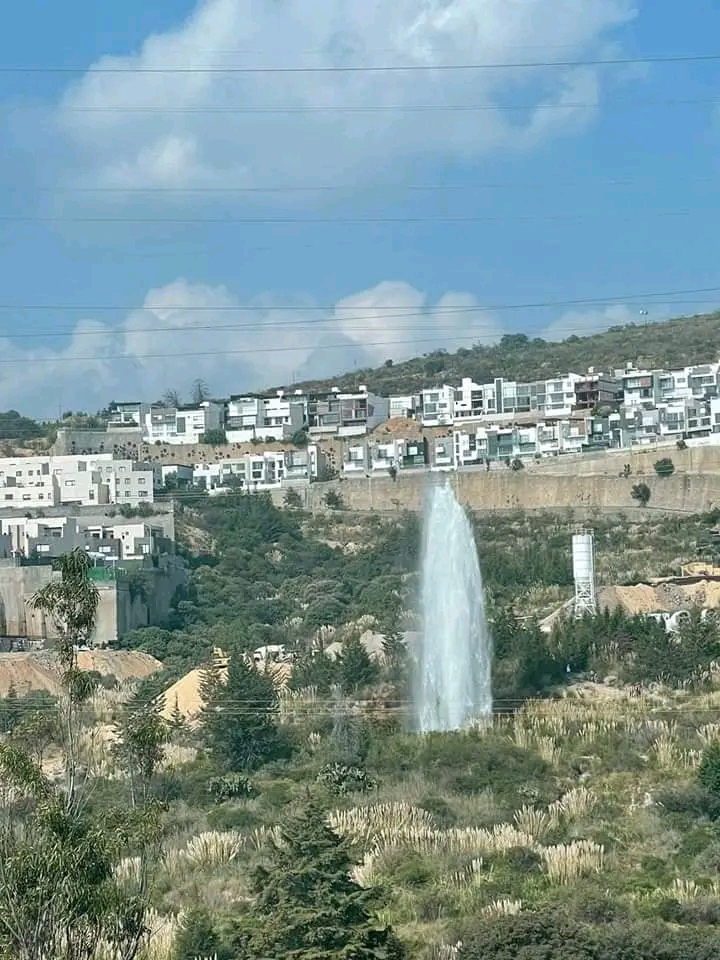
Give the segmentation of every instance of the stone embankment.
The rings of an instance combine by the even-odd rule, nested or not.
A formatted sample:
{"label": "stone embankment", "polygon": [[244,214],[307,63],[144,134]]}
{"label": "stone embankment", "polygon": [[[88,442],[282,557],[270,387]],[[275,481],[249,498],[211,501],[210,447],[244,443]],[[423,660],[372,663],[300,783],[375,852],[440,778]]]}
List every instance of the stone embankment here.
{"label": "stone embankment", "polygon": [[[647,511],[685,514],[700,513],[720,507],[720,470],[697,473],[683,473],[678,470],[672,477],[660,478],[653,471],[634,471],[630,477],[612,476],[601,473],[583,473],[580,461],[575,461],[576,473],[560,473],[540,467],[513,472],[462,470],[447,474],[431,473],[424,471],[399,473],[395,482],[386,476],[310,484],[305,492],[307,509],[314,511],[326,510],[325,495],[331,488],[340,495],[347,510],[393,512],[403,510],[421,510],[426,485],[446,480],[453,484],[458,500],[477,511],[518,510],[572,510],[584,515],[597,511],[613,513],[642,512],[630,495],[634,483],[643,482],[649,486],[651,493]],[[627,460],[619,459],[620,469]]]}

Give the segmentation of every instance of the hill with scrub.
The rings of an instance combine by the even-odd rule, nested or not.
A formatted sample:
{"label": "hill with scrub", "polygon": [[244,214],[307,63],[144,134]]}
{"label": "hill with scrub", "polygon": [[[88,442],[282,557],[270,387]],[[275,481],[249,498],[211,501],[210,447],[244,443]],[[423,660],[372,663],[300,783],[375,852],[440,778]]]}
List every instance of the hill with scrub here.
{"label": "hill with scrub", "polygon": [[674,368],[715,360],[720,354],[720,312],[647,324],[629,324],[586,336],[571,336],[559,342],[533,338],[521,333],[507,334],[496,344],[489,346],[478,344],[452,352],[442,350],[399,363],[388,360],[382,367],[359,370],[329,379],[292,384],[294,389],[323,391],[335,386],[345,390],[355,389],[360,382],[379,395],[408,394],[440,382],[457,382],[468,376],[478,383],[487,383],[498,377],[524,382],[555,377],[570,372],[584,373],[589,367],[605,372],[624,367],[628,361],[652,368]]}

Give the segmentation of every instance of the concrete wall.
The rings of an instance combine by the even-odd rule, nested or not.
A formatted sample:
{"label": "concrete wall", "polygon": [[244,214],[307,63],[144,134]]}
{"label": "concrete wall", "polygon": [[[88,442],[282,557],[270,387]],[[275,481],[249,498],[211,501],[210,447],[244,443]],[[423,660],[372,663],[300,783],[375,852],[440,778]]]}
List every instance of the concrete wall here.
{"label": "concrete wall", "polygon": [[[538,471],[497,473],[480,470],[444,474],[444,478],[452,484],[460,501],[478,512],[489,511],[527,509],[625,512],[640,510],[629,494],[638,477],[553,475]],[[310,484],[304,492],[307,510],[326,511],[323,497],[328,489],[334,489],[341,495],[347,509],[362,511],[396,512],[404,510],[419,511],[422,507],[424,489],[427,483],[442,482],[443,474],[399,473],[395,482],[388,478],[359,479]],[[678,474],[661,480],[654,472],[641,478],[652,489],[648,509],[677,513],[696,513],[720,507],[720,474]]]}
{"label": "concrete wall", "polygon": [[633,476],[655,477],[654,465],[657,460],[668,457],[673,461],[677,473],[703,474],[712,473],[720,473],[720,446],[689,446],[684,450],[678,450],[674,443],[653,448],[639,448],[578,455],[565,455],[540,461],[526,463],[526,471],[557,475],[560,474],[578,476],[618,476],[626,463],[630,465]]}
{"label": "concrete wall", "polygon": [[[122,579],[98,583],[99,601],[96,628],[92,639],[95,645],[105,646],[128,631],[138,627],[162,623],[166,620],[175,591],[185,580],[185,571],[181,564],[172,563],[163,568],[145,570],[147,586],[146,597],[130,589],[130,584]],[[0,563],[0,636],[23,637],[34,640],[52,640],[55,635],[53,624],[42,612],[33,610],[29,603],[30,598],[51,580],[53,573],[50,565],[24,566]]]}

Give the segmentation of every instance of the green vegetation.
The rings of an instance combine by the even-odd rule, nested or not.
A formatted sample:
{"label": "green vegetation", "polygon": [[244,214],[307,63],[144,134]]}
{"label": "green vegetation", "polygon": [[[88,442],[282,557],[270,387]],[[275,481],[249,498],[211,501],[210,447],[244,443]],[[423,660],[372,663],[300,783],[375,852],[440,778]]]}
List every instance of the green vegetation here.
{"label": "green vegetation", "polygon": [[225,431],[222,429],[217,428],[205,431],[200,437],[200,443],[203,444],[216,446],[225,445],[227,442],[227,437]]}
{"label": "green vegetation", "polygon": [[293,389],[328,390],[334,385],[346,391],[364,382],[370,391],[383,395],[412,393],[433,383],[460,381],[462,377],[470,377],[478,383],[490,382],[497,377],[526,381],[549,378],[571,371],[581,373],[592,366],[597,370],[609,371],[624,368],[627,361],[637,362],[652,368],[676,369],[683,366],[707,361],[720,352],[720,314],[714,313],[650,324],[632,324],[584,337],[572,336],[561,342],[550,342],[520,334],[506,334],[493,346],[477,344],[451,353],[440,351],[400,363],[355,371],[336,378],[293,385]]}
{"label": "green vegetation", "polygon": [[674,473],[675,467],[671,458],[665,457],[655,462],[654,467],[656,474],[660,477],[669,477]]}
{"label": "green vegetation", "polygon": [[45,431],[40,424],[33,420],[23,416],[14,410],[0,413],[0,440],[11,440],[23,442],[45,436]]}
{"label": "green vegetation", "polygon": [[646,506],[651,498],[651,491],[649,486],[644,482],[642,483],[634,484],[631,490],[631,495],[632,499],[636,500],[640,506]]}
{"label": "green vegetation", "polygon": [[[694,611],[674,636],[650,618],[613,613],[559,623],[547,634],[536,621],[571,593],[570,544],[576,518],[515,513],[474,519],[493,632],[495,715],[485,728],[420,737],[407,731],[410,660],[402,635],[418,627],[415,603],[420,533],[417,517],[358,518],[345,511],[310,518],[298,508],[277,509],[267,496],[233,494],[221,499],[182,499],[177,521],[191,577],[166,627],[133,631],[122,642],[160,656],[166,671],[136,687],[106,690],[77,668],[74,651],[91,630],[98,596],[78,554],[60,562],[61,575],[35,601],[59,626],[65,695],[57,700],[10,696],[0,709],[0,783],[21,788],[21,797],[4,806],[0,845],[0,951],[11,960],[105,960],[328,960],[342,956],[364,960],[711,960],[720,950],[720,683],[720,622]],[[712,552],[719,515],[640,519],[594,518],[600,582],[626,583]],[[154,695],[183,671],[202,665],[202,709],[187,719],[178,707],[164,720]],[[280,643],[295,656],[288,688],[279,684],[282,664],[256,667],[249,651]],[[71,954],[48,936],[67,923],[93,936]],[[33,953],[17,932],[41,930],[40,948]],[[37,890],[53,909],[39,924]],[[369,656],[367,630],[384,635]]]}

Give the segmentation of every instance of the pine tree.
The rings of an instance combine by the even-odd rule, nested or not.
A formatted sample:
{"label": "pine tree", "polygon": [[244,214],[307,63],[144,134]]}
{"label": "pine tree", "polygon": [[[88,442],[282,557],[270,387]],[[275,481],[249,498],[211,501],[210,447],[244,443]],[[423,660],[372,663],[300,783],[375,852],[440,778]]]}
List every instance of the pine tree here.
{"label": "pine tree", "polygon": [[275,718],[278,706],[278,696],[271,677],[259,671],[239,652],[230,659],[226,682],[215,686],[203,711],[203,727],[206,740],[215,758],[227,769],[237,771],[249,770],[277,756],[280,742]]}
{"label": "pine tree", "polygon": [[354,692],[373,683],[377,679],[378,673],[377,665],[373,662],[359,639],[352,639],[345,644],[341,660],[341,680],[343,692],[348,693]]}
{"label": "pine tree", "polygon": [[282,840],[271,849],[269,865],[258,870],[255,877],[256,905],[243,928],[247,931],[238,956],[249,960],[279,958],[286,960],[402,960],[406,953],[390,927],[376,926],[371,917],[376,894],[356,883],[350,876],[352,862],[347,843],[327,826],[323,813],[317,806],[311,805],[300,815],[287,823],[282,832]]}

